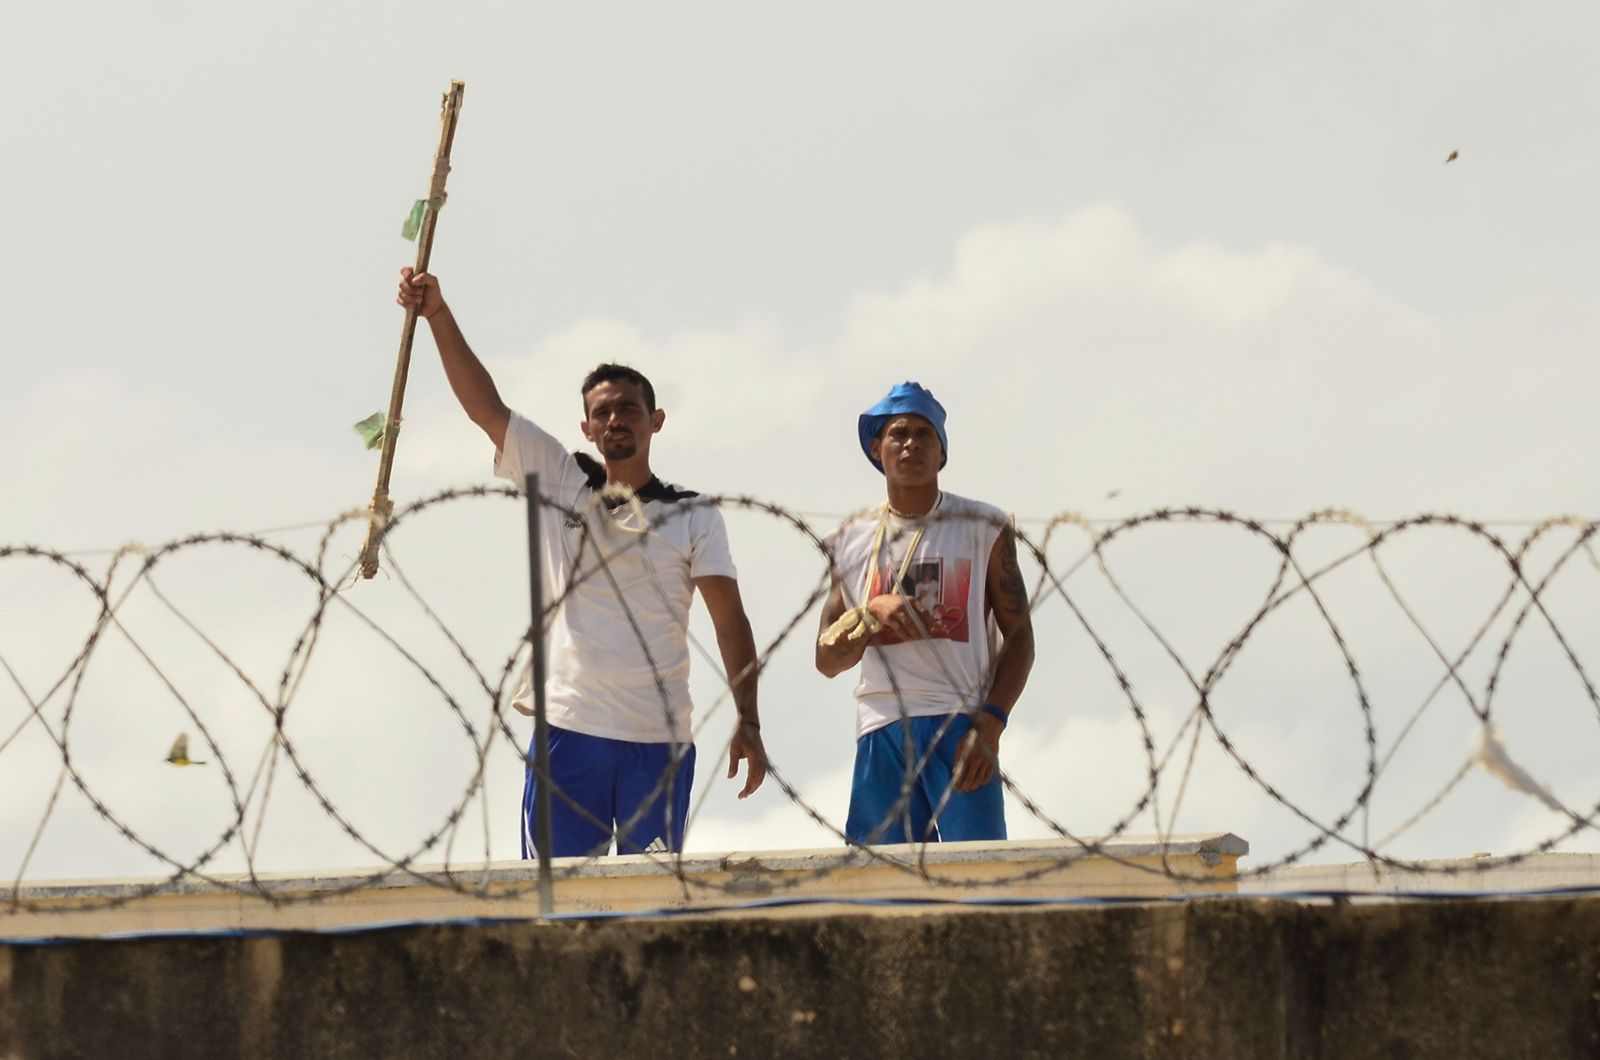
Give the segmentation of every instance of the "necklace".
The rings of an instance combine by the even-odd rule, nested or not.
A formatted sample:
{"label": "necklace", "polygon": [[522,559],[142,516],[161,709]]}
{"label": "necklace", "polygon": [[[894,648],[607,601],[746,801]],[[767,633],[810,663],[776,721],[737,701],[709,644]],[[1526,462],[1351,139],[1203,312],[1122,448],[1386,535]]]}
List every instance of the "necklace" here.
{"label": "necklace", "polygon": [[900,512],[896,509],[886,500],[883,507],[887,513],[895,518],[908,521],[922,519],[936,512],[942,504],[944,493],[939,491],[933,504],[926,512],[914,515]]}

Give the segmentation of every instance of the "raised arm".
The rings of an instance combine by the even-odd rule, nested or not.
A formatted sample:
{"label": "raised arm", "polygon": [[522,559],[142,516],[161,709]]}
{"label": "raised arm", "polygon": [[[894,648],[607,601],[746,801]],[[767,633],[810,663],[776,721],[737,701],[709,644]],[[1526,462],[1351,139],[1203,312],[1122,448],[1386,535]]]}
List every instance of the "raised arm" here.
{"label": "raised arm", "polygon": [[746,761],[746,781],[738,797],[743,799],[757,790],[766,776],[768,764],[761,736],[757,700],[758,657],[752,630],[743,606],[736,579],[721,575],[708,575],[695,579],[695,584],[709,612],[739,718],[730,748],[727,778],[735,778],[740,760]]}
{"label": "raised arm", "polygon": [[[1017,558],[1014,535],[1009,528],[1002,532],[992,548],[986,573],[985,596],[986,607],[993,615],[1002,638],[985,704],[992,704],[1009,716],[1024,689],[1036,655],[1029,602]],[[1007,723],[982,710],[973,716],[973,731],[957,763],[955,788],[964,792],[976,790],[992,778],[998,766],[998,746]]]}
{"label": "raised arm", "polygon": [[420,316],[428,321],[448,381],[458,401],[471,420],[485,432],[498,450],[503,448],[510,412],[498,393],[492,378],[470,348],[442,295],[437,279],[429,273],[415,274],[411,267],[403,267],[397,303],[407,308],[415,308]]}

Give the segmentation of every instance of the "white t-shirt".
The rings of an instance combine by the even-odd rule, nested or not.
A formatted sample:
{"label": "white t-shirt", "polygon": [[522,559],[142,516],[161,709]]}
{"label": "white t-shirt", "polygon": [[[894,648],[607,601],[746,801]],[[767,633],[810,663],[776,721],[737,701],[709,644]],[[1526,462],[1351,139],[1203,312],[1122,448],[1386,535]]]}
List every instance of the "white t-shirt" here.
{"label": "white t-shirt", "polygon": [[[874,637],[861,662],[861,676],[854,693],[858,704],[858,738],[904,717],[970,712],[982,704],[990,686],[998,632],[985,607],[986,577],[991,550],[1009,519],[996,507],[944,492],[932,513],[916,519],[900,519],[881,508],[847,522],[828,538],[847,608],[858,606],[872,597],[890,591],[918,528],[923,530],[899,588],[904,595],[918,599],[933,618],[930,638],[904,642],[885,629]],[[867,573],[881,513],[887,523],[878,559],[878,569],[868,581]]]}
{"label": "white t-shirt", "polygon": [[[698,495],[653,479],[637,492],[649,521],[642,525],[630,506],[614,513],[596,499],[595,490],[604,484],[604,469],[596,459],[566,451],[553,437],[519,414],[512,413],[494,473],[521,487],[527,474],[538,473],[540,493],[577,514],[577,518],[552,504],[542,506],[541,535],[544,590],[547,605],[576,585],[551,617],[546,632],[546,701],[548,722],[563,729],[632,742],[685,742],[691,738],[687,625],[697,577],[735,575],[722,514],[715,507],[680,503]],[[532,713],[531,669],[527,667],[512,702],[517,709]]]}

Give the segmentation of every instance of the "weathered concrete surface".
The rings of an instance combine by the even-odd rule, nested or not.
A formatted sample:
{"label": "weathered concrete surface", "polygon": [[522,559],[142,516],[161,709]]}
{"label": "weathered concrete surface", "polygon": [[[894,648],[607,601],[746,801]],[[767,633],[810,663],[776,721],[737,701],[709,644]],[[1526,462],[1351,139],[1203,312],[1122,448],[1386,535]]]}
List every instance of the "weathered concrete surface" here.
{"label": "weathered concrete surface", "polygon": [[953,910],[939,916],[702,917],[399,928],[361,934],[75,942],[58,946],[0,946],[0,1057],[770,1057],[1590,1057],[1600,1055],[1600,899],[1340,905],[1218,899],[1184,903],[1039,909]]}

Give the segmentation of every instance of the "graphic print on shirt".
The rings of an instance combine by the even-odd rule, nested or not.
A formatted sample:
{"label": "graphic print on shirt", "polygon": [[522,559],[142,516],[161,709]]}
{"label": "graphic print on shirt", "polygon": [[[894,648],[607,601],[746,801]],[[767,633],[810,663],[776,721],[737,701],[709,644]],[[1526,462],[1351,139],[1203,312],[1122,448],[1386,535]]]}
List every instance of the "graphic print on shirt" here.
{"label": "graphic print on shirt", "polygon": [[[930,637],[964,643],[970,638],[967,608],[971,586],[971,559],[960,558],[948,563],[940,557],[926,557],[910,562],[899,588],[901,594],[920,603],[923,609],[931,618]],[[892,584],[894,573],[887,564],[874,572],[867,598],[891,591],[882,587]],[[885,646],[904,642],[887,628],[876,636],[879,643]]]}

